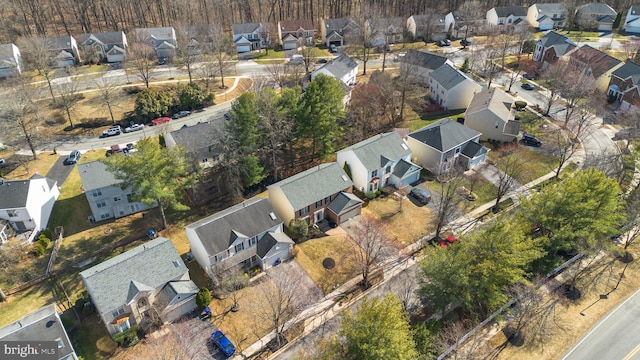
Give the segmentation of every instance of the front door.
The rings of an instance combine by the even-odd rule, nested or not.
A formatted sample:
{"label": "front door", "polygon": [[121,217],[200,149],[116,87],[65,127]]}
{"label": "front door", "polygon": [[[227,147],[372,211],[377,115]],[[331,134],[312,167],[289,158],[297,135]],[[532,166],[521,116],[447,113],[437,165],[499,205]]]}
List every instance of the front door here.
{"label": "front door", "polygon": [[320,210],[315,212],[314,215],[314,223],[317,223],[324,219],[324,209],[320,209]]}
{"label": "front door", "polygon": [[16,228],[18,231],[22,231],[26,230],[26,227],[23,221],[17,221],[13,224],[15,224]]}

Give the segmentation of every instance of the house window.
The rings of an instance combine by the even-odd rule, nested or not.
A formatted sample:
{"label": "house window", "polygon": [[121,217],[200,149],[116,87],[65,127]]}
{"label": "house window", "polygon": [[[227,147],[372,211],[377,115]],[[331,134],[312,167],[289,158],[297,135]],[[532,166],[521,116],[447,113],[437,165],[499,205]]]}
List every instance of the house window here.
{"label": "house window", "polygon": [[389,174],[391,169],[391,168],[392,167],[389,166],[385,167],[384,173],[387,174]]}
{"label": "house window", "polygon": [[321,199],[319,202],[318,200],[315,204],[315,207],[318,208],[322,207],[322,203],[323,203]]}
{"label": "house window", "polygon": [[460,148],[456,148],[455,151],[456,154],[460,153]]}
{"label": "house window", "polygon": [[100,200],[102,201],[97,202],[97,207],[99,208],[104,207],[106,206],[106,202],[104,200]]}
{"label": "house window", "polygon": [[114,202],[120,201],[121,199],[121,197],[119,196],[115,196],[113,199]]}
{"label": "house window", "polygon": [[257,240],[257,236],[256,236],[252,238],[251,237],[250,244],[252,246],[256,245]]}
{"label": "house window", "polygon": [[632,96],[632,98],[636,98],[636,94],[637,95],[635,92]]}
{"label": "house window", "polygon": [[235,246],[235,253],[239,253],[240,251],[244,250],[244,243],[242,243]]}
{"label": "house window", "polygon": [[98,190],[93,190],[91,193],[93,197],[97,197],[102,195],[102,193],[100,189],[96,189]]}
{"label": "house window", "polygon": [[55,341],[57,342],[58,349],[63,348],[64,348],[64,344],[61,338],[57,338]]}
{"label": "house window", "polygon": [[378,172],[379,171],[375,170],[371,172],[371,177],[373,178],[377,177],[378,173]]}
{"label": "house window", "polygon": [[17,210],[7,210],[7,213],[9,217],[17,217],[18,215]]}
{"label": "house window", "polygon": [[510,25],[512,23],[512,19],[509,19],[508,22]]}
{"label": "house window", "polygon": [[331,197],[329,196],[324,199],[324,204],[326,205],[330,203],[331,199]]}
{"label": "house window", "polygon": [[101,220],[102,219],[105,219],[110,217],[110,214],[108,213],[104,213],[100,215]]}
{"label": "house window", "polygon": [[310,209],[308,205],[306,208],[300,210],[299,212],[299,216],[302,216],[308,213],[309,213]]}
{"label": "house window", "polygon": [[124,308],[125,307],[121,306],[111,312],[114,318],[118,316],[119,315],[124,313]]}

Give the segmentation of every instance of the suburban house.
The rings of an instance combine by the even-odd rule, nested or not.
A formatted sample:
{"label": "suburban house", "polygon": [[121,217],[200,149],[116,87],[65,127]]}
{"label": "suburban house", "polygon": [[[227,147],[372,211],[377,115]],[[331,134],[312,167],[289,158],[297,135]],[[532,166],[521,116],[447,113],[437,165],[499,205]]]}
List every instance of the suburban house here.
{"label": "suburban house", "polygon": [[356,77],[358,70],[358,63],[352,59],[347,54],[343,54],[328,62],[321,67],[314,71],[311,75],[312,80],[319,74],[323,74],[335,78],[348,86],[355,85],[356,81]]}
{"label": "suburban house", "polygon": [[90,221],[100,221],[113,218],[118,218],[126,216],[148,209],[150,207],[142,202],[133,201],[132,196],[133,191],[131,188],[123,189],[119,187],[120,181],[115,179],[113,173],[107,171],[105,164],[100,161],[94,161],[77,165],[82,183],[83,190],[90,206],[92,213]]}
{"label": "suburban house", "polygon": [[208,122],[200,123],[190,126],[185,125],[181,128],[173,131],[164,135],[165,143],[167,148],[171,149],[177,146],[181,146],[185,148],[187,152],[187,156],[193,161],[194,165],[204,170],[214,168],[222,158],[218,143],[221,135],[224,130],[222,124],[212,122]]}
{"label": "suburban house", "polygon": [[640,5],[633,5],[630,6],[626,16],[625,22],[623,26],[623,30],[627,33],[637,34],[640,33]]}
{"label": "suburban house", "polygon": [[406,23],[408,34],[409,32],[414,40],[435,41],[446,39],[449,33],[451,32],[455,25],[455,19],[453,13],[449,12],[447,15],[439,14],[413,15],[408,18]]}
{"label": "suburban house", "polygon": [[11,237],[14,235],[14,231],[10,224],[7,220],[1,219],[0,220],[0,244],[6,243],[9,239]]}
{"label": "suburban house", "polygon": [[560,58],[565,56],[577,47],[575,43],[568,38],[554,31],[550,31],[536,42],[536,47],[534,51],[533,60],[541,64],[545,67],[556,62]]}
{"label": "suburban house", "polygon": [[438,121],[409,134],[407,144],[411,150],[414,162],[430,170],[436,174],[440,174],[449,170],[456,165],[460,165],[466,170],[471,169],[480,163],[486,160],[488,149],[478,143],[481,133],[452,120],[446,119]]}
{"label": "suburban house", "polygon": [[480,140],[485,141],[511,142],[517,139],[520,129],[521,123],[515,119],[516,112],[514,106],[515,99],[499,88],[492,88],[490,89],[485,89],[475,94],[465,113],[464,125],[481,133]]}
{"label": "suburban house", "polygon": [[440,106],[445,109],[463,109],[467,108],[474,94],[480,91],[482,87],[456,67],[447,63],[432,71],[429,76],[430,98]]}
{"label": "suburban house", "polygon": [[563,28],[565,26],[568,15],[568,10],[565,3],[537,3],[529,6],[527,13],[527,22],[533,27],[537,28],[541,31]]}
{"label": "suburban house", "polygon": [[9,77],[20,75],[23,70],[24,70],[22,58],[20,52],[18,48],[15,44],[0,44],[0,78],[4,78]]}
{"label": "suburban house", "polygon": [[569,54],[569,61],[571,66],[578,71],[584,74],[592,76],[596,81],[597,88],[603,92],[606,92],[613,72],[624,64],[623,62],[609,55],[604,52],[594,48],[589,45],[584,45]]}
{"label": "suburban house", "polygon": [[312,20],[308,19],[304,20],[292,20],[280,21],[278,24],[278,34],[280,42],[284,50],[290,50],[305,46],[314,46],[314,37],[315,29]]}
{"label": "suburban house", "polygon": [[578,7],[576,11],[575,21],[576,25],[583,29],[589,29],[601,31],[612,31],[613,24],[617,15],[615,10],[605,3],[597,2],[591,2]]}
{"label": "suburban house", "polygon": [[71,36],[64,36],[60,37],[55,37],[45,38],[46,45],[50,51],[54,54],[54,60],[57,66],[61,68],[64,67],[78,65],[81,61],[79,54],[78,47],[76,39]]}
{"label": "suburban house", "polygon": [[374,192],[390,185],[400,188],[418,181],[420,176],[421,167],[412,163],[410,150],[400,135],[396,132],[391,132],[378,135],[341,150],[337,152],[337,162],[343,168],[348,168],[348,173],[353,181],[355,188],[363,192]]}
{"label": "suburban house", "polygon": [[321,38],[322,42],[328,49],[331,45],[342,46],[349,42],[349,32],[359,27],[351,18],[346,17],[342,18],[324,19],[321,28]]}
{"label": "suburban house", "polygon": [[391,44],[399,43],[403,42],[404,34],[404,22],[400,16],[395,18],[384,18],[370,19],[365,22],[365,31],[371,35],[371,45],[375,47],[379,47]]}
{"label": "suburban house", "polygon": [[189,25],[183,27],[184,35],[188,40],[187,46],[189,55],[198,55],[205,51],[212,50],[212,41],[214,37],[224,35],[221,25],[217,24],[200,24],[198,25]]}
{"label": "suburban house", "polygon": [[615,99],[620,105],[621,110],[637,109],[640,105],[640,90],[638,87],[640,84],[640,64],[628,60],[624,65],[615,70],[612,74],[607,92],[608,96]]}
{"label": "suburban house", "polygon": [[413,77],[415,82],[429,83],[429,74],[436,69],[445,64],[454,65],[447,57],[431,53],[427,51],[420,51],[412,49],[409,49],[406,54],[402,59],[400,65],[402,71],[411,74],[410,76]]}
{"label": "suburban house", "polygon": [[114,32],[92,33],[85,33],[80,36],[80,42],[79,46],[82,51],[85,58],[89,60],[94,58],[101,62],[105,61],[110,63],[119,62],[124,62],[128,46],[126,35],[121,31],[116,31]]}
{"label": "suburban house", "polygon": [[33,240],[37,232],[46,228],[55,202],[59,196],[59,189],[56,181],[35,174],[29,180],[7,180],[0,178],[0,219],[6,220],[13,229],[20,233],[33,230],[25,240],[29,242]]}
{"label": "suburban house", "polygon": [[177,44],[176,34],[173,27],[157,27],[153,28],[135,28],[135,36],[137,40],[146,42],[153,47],[156,52],[158,58],[173,58],[175,55]]}
{"label": "suburban house", "polygon": [[339,225],[349,219],[360,214],[363,201],[351,193],[353,183],[340,165],[334,162],[319,165],[274,184],[268,187],[269,199],[277,215],[288,225],[292,219],[304,219],[310,226],[327,219]]}
{"label": "suburban house", "polygon": [[233,41],[236,47],[237,53],[243,53],[266,48],[270,42],[270,35],[271,24],[267,23],[241,23],[241,24],[232,24],[232,31]]}
{"label": "suburban house", "polygon": [[488,26],[486,19],[479,16],[477,18],[473,16],[469,18],[463,16],[458,12],[453,12],[455,21],[452,31],[452,36],[456,38],[461,38],[465,39],[469,36],[475,36],[477,32],[479,32]]}
{"label": "suburban house", "polygon": [[[49,304],[20,318],[20,319],[0,328],[0,341],[5,342],[29,342],[33,345],[42,342],[53,342],[55,347],[51,351],[56,353],[57,357],[45,356],[46,359],[71,360],[77,360],[78,358],[54,304]],[[42,345],[41,349],[44,350],[46,345]],[[32,354],[34,359],[38,356]]]}
{"label": "suburban house", "polygon": [[143,329],[149,325],[158,325],[171,322],[196,309],[196,295],[200,289],[190,279],[188,270],[170,239],[159,237],[81,272],[80,275],[96,310],[111,335],[124,331],[138,323]]}
{"label": "suburban house", "polygon": [[500,6],[490,9],[486,14],[486,20],[489,25],[493,27],[497,27],[500,31],[512,31],[519,32],[527,29],[529,25],[526,20],[527,16],[527,9],[523,6]]}
{"label": "suburban house", "polygon": [[247,269],[258,266],[263,270],[278,264],[282,260],[290,257],[294,242],[285,234],[282,220],[275,215],[272,205],[267,199],[253,198],[188,225],[185,228],[192,254],[198,263],[210,277],[215,279],[221,272],[237,266]]}

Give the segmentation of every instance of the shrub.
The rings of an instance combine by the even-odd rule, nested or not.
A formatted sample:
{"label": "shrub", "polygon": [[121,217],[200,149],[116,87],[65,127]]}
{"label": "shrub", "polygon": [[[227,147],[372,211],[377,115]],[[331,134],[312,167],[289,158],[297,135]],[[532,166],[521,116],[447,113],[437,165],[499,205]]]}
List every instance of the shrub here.
{"label": "shrub", "polygon": [[139,341],[138,332],[138,325],[133,325],[132,327],[122,332],[113,335],[112,338],[114,342],[118,343],[118,345],[125,347],[135,345]]}
{"label": "shrub", "polygon": [[515,101],[514,105],[515,105],[517,111],[521,111],[522,110],[527,106],[527,102],[523,101]]}
{"label": "shrub", "polygon": [[46,249],[43,245],[42,243],[38,242],[36,243],[35,243],[33,252],[35,256],[39,257],[43,255],[44,255]]}
{"label": "shrub", "polygon": [[292,219],[289,224],[289,229],[291,233],[294,238],[299,239],[304,237],[307,236],[308,232],[308,225],[305,220],[299,219]]}
{"label": "shrub", "polygon": [[212,299],[210,291],[206,288],[202,288],[198,293],[196,299],[196,303],[199,308],[204,309],[206,306],[207,308],[212,300]]}
{"label": "shrub", "polygon": [[46,248],[50,245],[51,241],[51,239],[44,234],[40,234],[38,237],[38,243],[40,243]]}
{"label": "shrub", "polygon": [[371,200],[376,198],[377,197],[377,193],[375,192],[369,192],[365,193],[365,195],[366,199]]}

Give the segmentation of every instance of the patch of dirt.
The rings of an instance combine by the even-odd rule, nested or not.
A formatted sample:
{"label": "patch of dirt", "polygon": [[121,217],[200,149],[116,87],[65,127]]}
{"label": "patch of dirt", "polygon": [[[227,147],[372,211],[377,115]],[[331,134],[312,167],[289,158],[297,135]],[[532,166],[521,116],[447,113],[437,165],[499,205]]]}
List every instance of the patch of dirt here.
{"label": "patch of dirt", "polygon": [[334,268],[335,266],[335,261],[333,258],[327,257],[329,258],[325,258],[322,262],[323,267],[326,269],[330,270]]}

